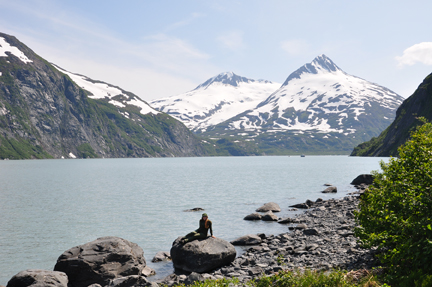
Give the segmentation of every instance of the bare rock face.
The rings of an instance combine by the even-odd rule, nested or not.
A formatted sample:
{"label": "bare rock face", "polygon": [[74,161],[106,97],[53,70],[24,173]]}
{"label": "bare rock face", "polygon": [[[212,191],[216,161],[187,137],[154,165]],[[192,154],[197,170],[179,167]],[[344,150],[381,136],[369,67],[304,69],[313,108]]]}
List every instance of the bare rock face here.
{"label": "bare rock face", "polygon": [[281,209],[277,203],[273,202],[270,202],[265,204],[256,210],[258,212],[266,212],[270,211],[275,212],[280,212],[281,210]]}
{"label": "bare rock face", "polygon": [[66,273],[69,279],[69,287],[84,287],[96,283],[104,286],[109,284],[114,279],[134,275],[141,275],[146,263],[143,250],[136,244],[117,237],[103,237],[88,243],[74,247],[64,252],[58,259],[54,269],[56,271],[61,271]]}
{"label": "bare rock face", "polygon": [[31,269],[22,271],[17,274],[10,279],[6,287],[21,287],[32,286],[36,287],[40,286],[53,287],[68,287],[68,279],[67,275],[63,272],[51,271],[35,269]]}
{"label": "bare rock face", "polygon": [[205,239],[192,241],[185,244],[180,243],[181,236],[174,241],[170,252],[174,267],[189,272],[203,273],[230,264],[235,259],[236,255],[235,247],[230,243],[222,239],[209,237]]}

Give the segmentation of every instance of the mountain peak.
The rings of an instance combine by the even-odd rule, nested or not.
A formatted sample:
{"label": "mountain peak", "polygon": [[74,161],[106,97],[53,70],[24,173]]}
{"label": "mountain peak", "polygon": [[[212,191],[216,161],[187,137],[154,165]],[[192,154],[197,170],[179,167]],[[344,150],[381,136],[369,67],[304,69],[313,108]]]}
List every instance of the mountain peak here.
{"label": "mountain peak", "polygon": [[325,55],[323,54],[321,54],[314,59],[311,64],[313,66],[317,69],[324,70],[331,72],[342,71],[332,60]]}
{"label": "mountain peak", "polygon": [[243,82],[245,83],[254,82],[254,80],[239,76],[232,72],[224,72],[214,77],[209,79],[194,89],[195,90],[202,88],[206,88],[212,84],[215,83],[219,83],[236,87],[241,83]]}
{"label": "mountain peak", "polygon": [[322,55],[317,56],[312,62],[304,65],[290,75],[283,84],[283,86],[293,79],[300,79],[303,74],[313,74],[332,73],[337,72],[339,71],[344,73],[342,69],[341,69],[328,57],[324,54],[320,54]]}

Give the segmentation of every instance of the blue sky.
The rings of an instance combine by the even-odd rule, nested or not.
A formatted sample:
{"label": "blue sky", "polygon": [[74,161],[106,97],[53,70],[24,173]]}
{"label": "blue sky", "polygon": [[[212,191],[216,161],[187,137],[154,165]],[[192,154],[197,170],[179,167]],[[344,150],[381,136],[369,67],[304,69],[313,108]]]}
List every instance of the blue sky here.
{"label": "blue sky", "polygon": [[222,72],[231,71],[239,75],[255,79],[264,79],[282,83],[293,71],[324,53],[346,72],[386,87],[405,97],[410,96],[426,76],[432,72],[432,43],[431,22],[432,0],[391,1],[369,0],[357,1],[307,0],[299,1],[255,0],[239,1],[202,1],[85,0],[0,0],[0,32],[14,35],[41,56],[67,70],[110,83],[136,94],[145,100],[149,100],[179,94],[190,90],[206,80]]}

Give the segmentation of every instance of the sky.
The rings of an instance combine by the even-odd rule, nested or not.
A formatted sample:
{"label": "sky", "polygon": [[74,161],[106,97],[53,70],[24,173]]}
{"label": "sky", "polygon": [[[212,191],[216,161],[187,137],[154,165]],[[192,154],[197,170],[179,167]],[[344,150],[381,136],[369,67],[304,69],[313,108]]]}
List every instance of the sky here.
{"label": "sky", "polygon": [[282,0],[231,0],[227,1],[169,0],[164,1],[136,0],[0,0],[0,32],[15,36],[40,56],[68,71],[80,74],[118,86],[137,95],[146,101],[180,94],[189,91],[219,73],[231,71],[241,76],[253,79],[263,79],[281,83],[293,72],[319,55],[324,54],[334,61],[345,72],[386,87],[406,98],[412,94],[425,77],[432,72],[432,44],[431,21],[432,1],[364,0],[360,1],[306,0],[298,1]]}

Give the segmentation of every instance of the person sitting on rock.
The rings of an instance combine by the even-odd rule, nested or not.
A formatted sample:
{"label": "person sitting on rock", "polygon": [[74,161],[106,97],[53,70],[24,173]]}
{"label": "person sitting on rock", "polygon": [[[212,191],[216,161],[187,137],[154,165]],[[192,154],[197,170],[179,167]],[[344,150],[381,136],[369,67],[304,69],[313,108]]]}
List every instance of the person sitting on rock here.
{"label": "person sitting on rock", "polygon": [[203,239],[207,238],[208,234],[208,230],[210,229],[210,231],[211,237],[215,238],[215,236],[213,236],[212,226],[212,222],[208,219],[208,214],[204,213],[203,212],[201,220],[199,222],[199,228],[196,230],[187,234],[186,236],[182,238],[181,242],[184,244],[191,241],[198,239]]}

